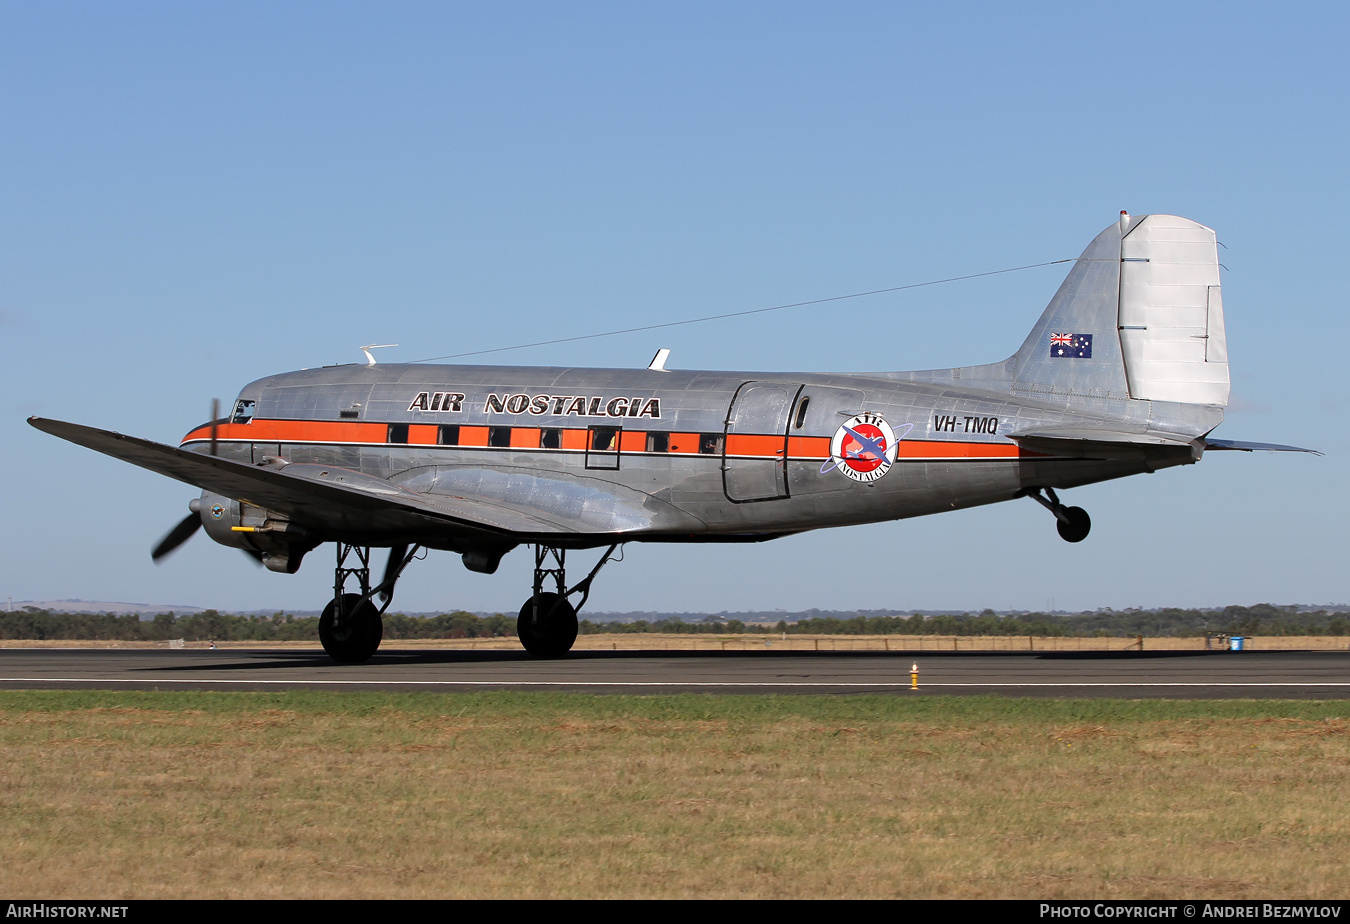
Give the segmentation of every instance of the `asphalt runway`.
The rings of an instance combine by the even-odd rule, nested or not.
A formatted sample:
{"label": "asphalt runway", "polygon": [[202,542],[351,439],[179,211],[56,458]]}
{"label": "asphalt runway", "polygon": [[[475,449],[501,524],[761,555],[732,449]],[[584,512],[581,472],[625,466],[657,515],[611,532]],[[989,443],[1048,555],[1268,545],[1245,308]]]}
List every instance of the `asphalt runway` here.
{"label": "asphalt runway", "polygon": [[[498,689],[545,689],[600,693],[889,693],[898,695],[987,694],[1018,696],[1164,698],[1350,698],[1350,651],[1200,652],[1000,652],[578,651],[557,660],[534,659],[522,651],[402,650],[384,647],[367,665],[338,666],[318,650],[274,649],[0,649],[0,689],[198,689],[223,690],[332,689],[451,691]],[[911,690],[910,668],[918,663],[919,690]]]}

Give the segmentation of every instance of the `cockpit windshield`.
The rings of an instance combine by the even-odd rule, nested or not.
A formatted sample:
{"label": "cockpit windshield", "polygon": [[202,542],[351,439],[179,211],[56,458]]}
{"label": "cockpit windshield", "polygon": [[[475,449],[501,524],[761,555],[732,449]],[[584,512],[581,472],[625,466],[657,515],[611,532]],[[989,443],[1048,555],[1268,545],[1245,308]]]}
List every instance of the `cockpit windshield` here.
{"label": "cockpit windshield", "polygon": [[254,413],[255,401],[240,398],[236,403],[230,419],[231,423],[245,424],[250,422]]}

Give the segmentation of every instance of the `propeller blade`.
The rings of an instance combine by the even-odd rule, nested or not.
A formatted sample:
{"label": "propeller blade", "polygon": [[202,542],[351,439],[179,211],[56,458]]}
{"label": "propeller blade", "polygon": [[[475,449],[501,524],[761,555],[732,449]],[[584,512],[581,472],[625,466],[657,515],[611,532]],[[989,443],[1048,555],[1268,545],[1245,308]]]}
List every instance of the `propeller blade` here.
{"label": "propeller blade", "polygon": [[211,422],[210,441],[210,454],[213,458],[218,455],[218,432],[220,403],[218,398],[213,398],[211,404],[211,413],[210,418]]}
{"label": "propeller blade", "polygon": [[152,551],[152,560],[157,563],[189,539],[202,525],[199,514],[194,511],[187,516],[165,535]]}
{"label": "propeller blade", "polygon": [[406,543],[391,547],[382,582],[386,588],[379,593],[382,599],[387,600],[392,597],[393,585],[396,578],[407,554],[408,548]]}

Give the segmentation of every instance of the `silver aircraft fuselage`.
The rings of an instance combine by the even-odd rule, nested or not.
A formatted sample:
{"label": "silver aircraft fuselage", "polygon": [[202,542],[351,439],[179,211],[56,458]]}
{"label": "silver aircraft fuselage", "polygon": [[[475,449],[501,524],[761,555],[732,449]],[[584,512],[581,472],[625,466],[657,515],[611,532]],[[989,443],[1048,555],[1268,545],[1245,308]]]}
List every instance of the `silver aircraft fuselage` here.
{"label": "silver aircraft fuselage", "polygon": [[[777,374],[529,367],[378,364],[337,366],[270,376],[244,387],[229,421],[215,427],[219,456],[257,465],[272,460],[353,470],[428,497],[466,497],[568,511],[579,527],[558,544],[579,548],[631,540],[690,541],[763,539],[804,530],[912,517],[1011,499],[1034,487],[1065,488],[1196,461],[1199,448],[1169,443],[1127,453],[1128,458],[1091,458],[1020,446],[1009,434],[1063,427],[1120,426],[1132,413],[1141,430],[1159,421],[1149,403],[1099,399],[1031,401],[1011,394],[998,366],[919,373],[863,375]],[[845,430],[852,458],[831,447],[846,422],[871,415],[895,433],[893,460],[860,444]],[[466,550],[454,535],[383,536],[373,530],[357,538],[378,545],[407,538],[433,547]],[[205,452],[212,428],[205,424],[187,435],[182,447]],[[1191,426],[1196,414],[1174,407]]]}

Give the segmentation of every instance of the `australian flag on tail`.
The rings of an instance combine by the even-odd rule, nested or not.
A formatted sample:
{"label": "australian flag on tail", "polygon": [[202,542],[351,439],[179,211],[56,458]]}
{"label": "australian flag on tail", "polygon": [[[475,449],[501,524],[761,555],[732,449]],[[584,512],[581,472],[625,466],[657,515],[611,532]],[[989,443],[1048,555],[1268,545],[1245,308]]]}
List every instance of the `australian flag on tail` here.
{"label": "australian flag on tail", "polygon": [[1050,339],[1050,358],[1092,358],[1092,334],[1059,333],[1052,333]]}

